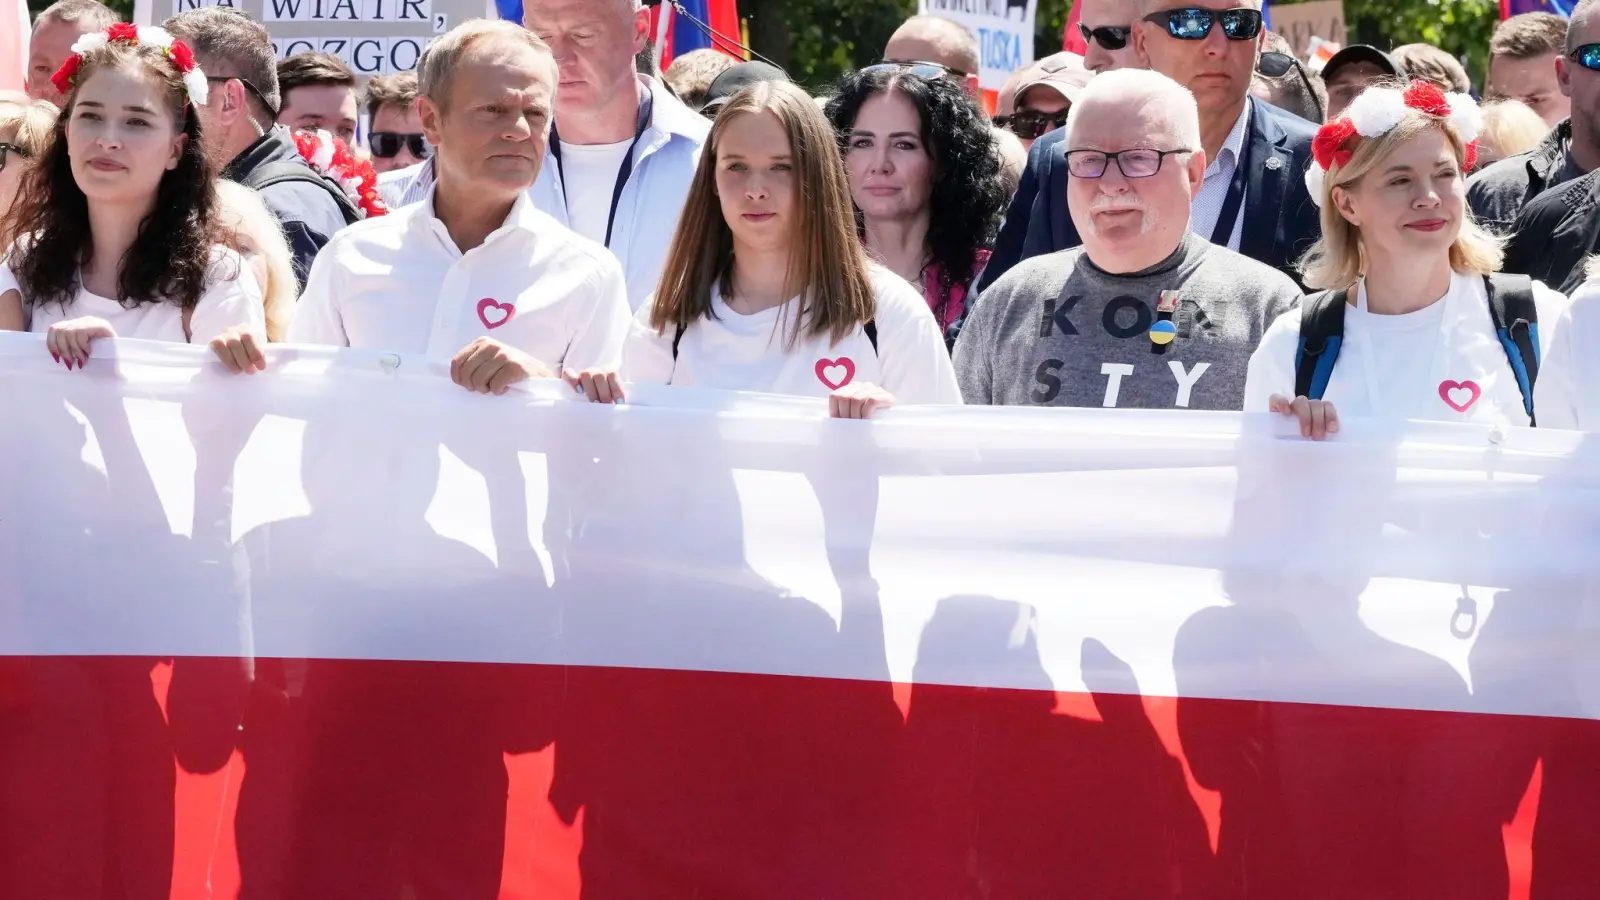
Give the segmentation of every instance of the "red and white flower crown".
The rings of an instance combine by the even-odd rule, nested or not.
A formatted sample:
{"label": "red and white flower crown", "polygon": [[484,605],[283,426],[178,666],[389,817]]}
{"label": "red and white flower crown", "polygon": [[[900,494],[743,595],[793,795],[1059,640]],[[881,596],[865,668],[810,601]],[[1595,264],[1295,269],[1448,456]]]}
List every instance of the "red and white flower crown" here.
{"label": "red and white flower crown", "polygon": [[1340,117],[1321,126],[1315,136],[1312,147],[1314,162],[1308,168],[1305,178],[1312,200],[1320,207],[1327,172],[1336,164],[1342,167],[1350,162],[1358,140],[1381,137],[1399,125],[1412,110],[1439,120],[1456,133],[1466,147],[1465,166],[1470,169],[1476,160],[1477,150],[1476,143],[1483,126],[1482,112],[1470,95],[1454,92],[1446,93],[1429,82],[1413,81],[1406,89],[1371,87],[1360,93]]}
{"label": "red and white flower crown", "polygon": [[295,131],[293,136],[298,153],[316,171],[335,182],[364,218],[384,215],[389,210],[377,191],[377,174],[370,161],[357,157],[343,141],[324,130],[319,129],[313,133]]}
{"label": "red and white flower crown", "polygon": [[208,83],[203,71],[199,68],[189,47],[162,28],[151,26],[138,26],[127,23],[116,23],[104,32],[84,34],[71,46],[71,54],[52,78],[52,82],[62,94],[68,94],[74,85],[86,55],[113,43],[154,46],[173,60],[181,75],[189,100],[197,106],[205,105],[208,97]]}

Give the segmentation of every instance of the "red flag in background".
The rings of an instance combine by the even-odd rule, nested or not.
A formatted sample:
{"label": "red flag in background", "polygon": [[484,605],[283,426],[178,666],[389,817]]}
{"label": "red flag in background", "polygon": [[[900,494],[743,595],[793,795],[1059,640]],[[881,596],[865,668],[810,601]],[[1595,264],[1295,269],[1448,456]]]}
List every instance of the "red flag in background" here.
{"label": "red flag in background", "polygon": [[1087,54],[1087,45],[1079,30],[1080,15],[1081,11],[1079,3],[1074,1],[1064,30],[1063,47],[1064,51],[1075,53],[1082,56]]}
{"label": "red flag in background", "polygon": [[26,3],[22,0],[0,0],[0,62],[0,89],[25,90],[24,79],[29,37],[29,19]]}

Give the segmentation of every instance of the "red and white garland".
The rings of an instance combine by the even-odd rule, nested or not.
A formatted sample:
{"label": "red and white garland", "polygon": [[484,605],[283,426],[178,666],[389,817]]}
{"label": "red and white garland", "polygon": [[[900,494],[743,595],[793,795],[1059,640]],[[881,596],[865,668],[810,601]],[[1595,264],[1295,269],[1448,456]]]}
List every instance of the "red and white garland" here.
{"label": "red and white garland", "polygon": [[181,75],[189,100],[198,107],[207,103],[209,85],[205,75],[196,63],[193,53],[185,43],[176,39],[165,30],[154,26],[139,26],[127,23],[116,23],[104,32],[84,34],[71,46],[71,54],[52,78],[52,82],[60,93],[68,94],[75,84],[77,76],[86,56],[112,43],[154,46],[172,59]]}
{"label": "red and white garland", "polygon": [[1465,166],[1470,169],[1475,162],[1477,153],[1476,141],[1484,126],[1481,110],[1470,95],[1453,92],[1447,93],[1428,82],[1414,81],[1405,89],[1371,87],[1360,93],[1340,117],[1321,126],[1314,139],[1312,147],[1314,162],[1308,168],[1305,178],[1312,200],[1320,207],[1327,173],[1333,165],[1345,166],[1354,154],[1356,140],[1380,137],[1399,125],[1410,111],[1416,111],[1441,121],[1456,133],[1466,148]]}
{"label": "red and white garland", "polygon": [[294,139],[298,152],[316,171],[335,182],[365,218],[384,215],[388,210],[377,189],[377,174],[370,161],[357,157],[343,141],[323,129],[314,132],[294,131]]}

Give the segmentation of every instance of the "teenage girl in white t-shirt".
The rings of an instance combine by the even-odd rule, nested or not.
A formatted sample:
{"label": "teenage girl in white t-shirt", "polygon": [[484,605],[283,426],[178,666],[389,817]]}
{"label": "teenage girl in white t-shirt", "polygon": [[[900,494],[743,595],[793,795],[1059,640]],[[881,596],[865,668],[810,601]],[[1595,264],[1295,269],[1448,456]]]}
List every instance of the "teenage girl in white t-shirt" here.
{"label": "teenage girl in white t-shirt", "polygon": [[0,267],[0,329],[45,332],[48,352],[67,369],[84,367],[94,339],[118,336],[177,342],[208,342],[227,333],[250,333],[264,340],[263,300],[253,277],[236,253],[222,246],[212,175],[204,155],[196,107],[205,100],[206,80],[184,46],[158,28],[121,26],[105,34],[85,35],[58,77],[69,93],[49,146],[24,185],[17,205],[19,237]]}
{"label": "teenage girl in white t-shirt", "polygon": [[[1249,363],[1244,410],[1277,412],[1299,418],[1302,434],[1319,439],[1338,430],[1339,415],[1396,420],[1414,419],[1528,426],[1530,421],[1523,390],[1489,308],[1486,277],[1501,268],[1501,245],[1477,226],[1464,203],[1463,173],[1470,167],[1481,116],[1471,98],[1414,82],[1408,88],[1370,87],[1339,118],[1318,130],[1308,182],[1312,198],[1320,204],[1323,236],[1300,264],[1310,287],[1346,291],[1343,339],[1321,399],[1295,395],[1302,311],[1287,313],[1270,327]],[[1523,332],[1530,349],[1546,349],[1566,299],[1536,282],[1531,286],[1539,327]]]}
{"label": "teenage girl in white t-shirt", "polygon": [[939,328],[927,304],[909,284],[885,269],[869,265],[856,233],[848,184],[833,131],[814,101],[792,83],[761,83],[734,96],[718,115],[701,158],[656,295],[639,310],[625,343],[620,372],[567,373],[568,381],[597,403],[622,400],[621,382],[685,385],[830,398],[831,416],[863,419],[891,404],[960,404],[960,394]]}

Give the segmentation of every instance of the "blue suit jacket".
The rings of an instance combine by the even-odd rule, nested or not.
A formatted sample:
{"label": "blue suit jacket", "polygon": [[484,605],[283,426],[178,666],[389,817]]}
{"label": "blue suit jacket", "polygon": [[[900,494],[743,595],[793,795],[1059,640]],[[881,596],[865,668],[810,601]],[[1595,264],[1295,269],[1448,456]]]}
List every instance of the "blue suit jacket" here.
{"label": "blue suit jacket", "polygon": [[[1317,126],[1251,97],[1252,111],[1246,136],[1254,169],[1248,173],[1240,253],[1286,273],[1300,281],[1292,265],[1320,236],[1319,210],[1310,200],[1303,176],[1311,160],[1311,144]],[[1064,129],[1058,129],[1036,140],[987,267],[977,283],[981,292],[1021,260],[1082,244],[1068,210]]]}

